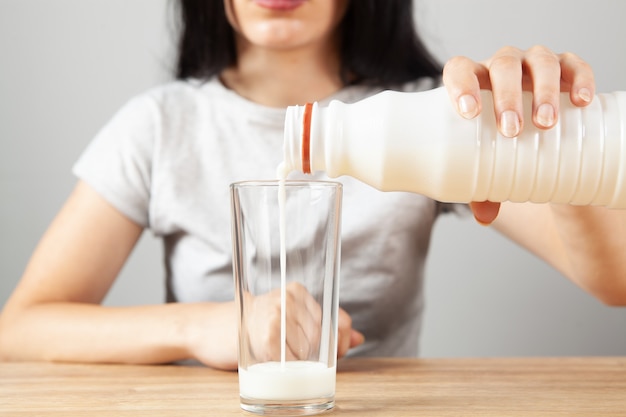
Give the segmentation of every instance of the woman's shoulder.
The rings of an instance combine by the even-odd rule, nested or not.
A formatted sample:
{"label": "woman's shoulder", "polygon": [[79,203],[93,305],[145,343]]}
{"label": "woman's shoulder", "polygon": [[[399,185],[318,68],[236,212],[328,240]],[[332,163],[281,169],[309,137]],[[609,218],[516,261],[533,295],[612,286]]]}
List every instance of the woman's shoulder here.
{"label": "woman's shoulder", "polygon": [[222,84],[216,79],[202,80],[192,79],[186,80],[173,80],[154,86],[139,94],[134,98],[139,99],[150,100],[158,103],[162,103],[199,100],[222,95],[224,93]]}
{"label": "woman's shoulder", "polygon": [[179,108],[186,108],[185,104],[190,105],[194,102],[199,100],[200,94],[200,86],[190,82],[175,80],[156,85],[128,97],[121,107],[116,111],[113,118],[114,120],[124,116],[137,119],[158,119],[163,117],[164,113],[168,113],[174,109]]}
{"label": "woman's shoulder", "polygon": [[417,92],[424,91],[439,87],[441,85],[441,81],[439,77],[421,77],[401,84],[389,85],[384,86],[375,84],[356,84],[348,86],[329,99],[337,99],[344,102],[355,102],[386,90],[400,91],[405,92]]}
{"label": "woman's shoulder", "polygon": [[232,93],[223,86],[219,80],[213,79],[204,81],[192,79],[194,80],[172,80],[151,87],[128,98],[122,107],[117,111],[117,115],[126,115],[132,119],[142,120],[160,124],[164,121],[168,123],[184,119],[187,124],[193,117],[197,117],[217,111],[221,113],[225,106],[229,106],[232,101]]}
{"label": "woman's shoulder", "polygon": [[436,88],[440,86],[442,82],[440,77],[422,77],[415,79],[399,85],[392,89],[407,92],[417,92],[429,90]]}
{"label": "woman's shoulder", "polygon": [[[165,117],[176,117],[176,115],[184,115],[188,117],[197,113],[205,114],[218,114],[228,116],[235,115],[239,118],[246,117],[265,117],[276,118],[277,109],[271,108],[249,101],[224,85],[217,76],[206,80],[195,79],[175,80],[153,87],[139,96],[139,100],[147,100],[157,107],[160,113]],[[278,109],[283,112],[279,112],[281,120],[284,118],[284,109]]]}

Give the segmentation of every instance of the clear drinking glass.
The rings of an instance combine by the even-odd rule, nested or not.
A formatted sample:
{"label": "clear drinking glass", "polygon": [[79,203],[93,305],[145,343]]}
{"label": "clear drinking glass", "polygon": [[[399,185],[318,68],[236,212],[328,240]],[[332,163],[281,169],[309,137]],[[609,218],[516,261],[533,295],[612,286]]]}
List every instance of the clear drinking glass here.
{"label": "clear drinking glass", "polygon": [[334,404],[336,374],[341,208],[342,187],[340,183],[316,181],[248,181],[231,184],[231,191],[235,287],[239,316],[239,379],[241,408],[252,413],[268,415],[305,415],[316,414],[332,408]]}

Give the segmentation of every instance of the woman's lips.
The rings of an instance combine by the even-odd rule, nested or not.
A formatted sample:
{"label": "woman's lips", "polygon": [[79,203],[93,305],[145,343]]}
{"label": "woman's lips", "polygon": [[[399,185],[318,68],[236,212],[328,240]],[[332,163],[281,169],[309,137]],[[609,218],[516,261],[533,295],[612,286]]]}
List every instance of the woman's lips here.
{"label": "woman's lips", "polygon": [[254,0],[255,3],[260,6],[269,9],[281,11],[288,11],[293,10],[297,8],[308,0]]}

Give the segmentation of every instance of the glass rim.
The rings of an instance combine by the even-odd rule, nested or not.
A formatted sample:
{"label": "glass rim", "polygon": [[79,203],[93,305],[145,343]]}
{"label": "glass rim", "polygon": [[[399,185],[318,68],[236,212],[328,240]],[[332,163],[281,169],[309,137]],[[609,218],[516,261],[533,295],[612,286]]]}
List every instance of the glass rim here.
{"label": "glass rim", "polygon": [[[284,181],[285,187],[309,187],[336,188],[341,189],[344,185],[337,181],[324,180],[288,179]],[[277,179],[270,180],[249,180],[237,181],[230,184],[230,188],[235,189],[250,187],[278,187],[281,181]]]}

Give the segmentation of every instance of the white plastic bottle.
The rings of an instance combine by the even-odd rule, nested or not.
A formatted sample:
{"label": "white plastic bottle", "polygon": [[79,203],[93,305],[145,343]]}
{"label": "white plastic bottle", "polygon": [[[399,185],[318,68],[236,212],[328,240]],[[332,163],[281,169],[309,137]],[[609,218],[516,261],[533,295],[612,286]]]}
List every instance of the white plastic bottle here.
{"label": "white plastic bottle", "polygon": [[491,91],[482,91],[482,114],[471,121],[462,118],[453,107],[445,90],[441,87],[427,92],[409,93],[386,91],[352,104],[333,101],[325,108],[314,105],[288,107],[285,125],[285,169],[305,172],[324,171],[332,178],[347,174],[383,191],[412,191],[446,202],[495,201],[566,203],[576,205],[599,205],[614,208],[626,208],[626,92],[598,94],[587,107],[579,108],[571,104],[568,94],[562,93],[558,123],[553,129],[540,130],[531,123],[531,93],[524,93],[524,129],[517,138],[508,138],[499,134],[495,120]]}

